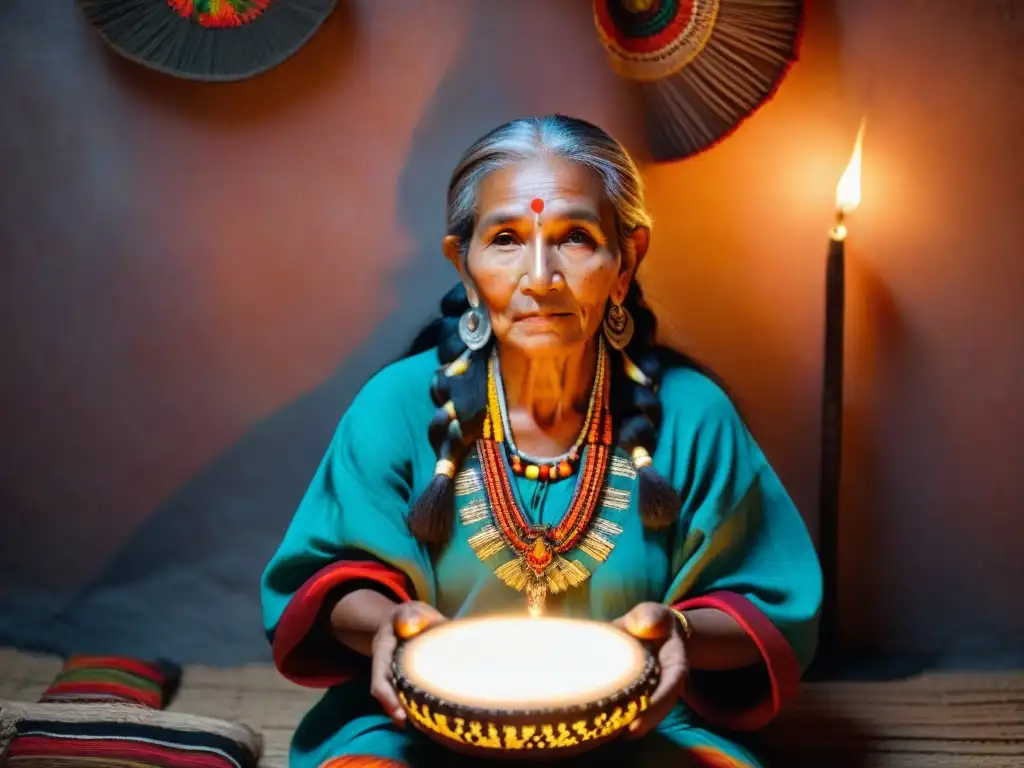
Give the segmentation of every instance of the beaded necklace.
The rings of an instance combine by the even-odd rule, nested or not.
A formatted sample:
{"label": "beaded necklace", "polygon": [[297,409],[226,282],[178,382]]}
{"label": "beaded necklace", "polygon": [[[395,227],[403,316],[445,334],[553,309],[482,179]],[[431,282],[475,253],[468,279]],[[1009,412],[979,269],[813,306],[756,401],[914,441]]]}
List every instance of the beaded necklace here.
{"label": "beaded necklace", "polygon": [[510,479],[511,467],[507,456],[495,360],[491,360],[488,369],[488,411],[477,447],[483,484],[493,525],[486,527],[470,539],[470,545],[483,561],[505,546],[514,556],[495,570],[496,575],[509,586],[526,593],[528,611],[536,616],[542,612],[548,591],[560,592],[583,583],[591,574],[580,562],[562,557],[578,546],[597,560],[604,560],[614,545],[602,533],[617,534],[622,529],[615,523],[607,530],[590,530],[596,510],[605,494],[604,484],[612,454],[612,420],[608,405],[610,384],[603,339],[600,344],[592,401],[594,408],[584,431],[581,469],[570,505],[562,519],[554,526],[529,523],[519,504]]}
{"label": "beaded necklace", "polygon": [[552,481],[569,478],[573,473],[587,439],[588,432],[598,409],[601,390],[597,383],[601,381],[606,361],[602,342],[599,352],[595,380],[588,403],[585,420],[574,444],[569,450],[557,457],[544,459],[534,459],[517,448],[512,432],[502,378],[500,372],[500,363],[496,355],[491,359],[494,369],[493,374],[497,392],[496,403],[504,438],[509,455],[511,469],[513,473],[531,480]]}

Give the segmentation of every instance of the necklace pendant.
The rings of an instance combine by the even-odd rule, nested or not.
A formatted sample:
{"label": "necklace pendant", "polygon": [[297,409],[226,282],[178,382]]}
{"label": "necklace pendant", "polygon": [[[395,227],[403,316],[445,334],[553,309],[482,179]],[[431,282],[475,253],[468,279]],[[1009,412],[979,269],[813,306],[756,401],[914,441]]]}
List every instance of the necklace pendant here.
{"label": "necklace pendant", "polygon": [[529,569],[535,577],[539,578],[543,577],[548,568],[551,564],[553,559],[553,554],[547,544],[544,532],[539,532],[530,544],[525,554],[525,559]]}

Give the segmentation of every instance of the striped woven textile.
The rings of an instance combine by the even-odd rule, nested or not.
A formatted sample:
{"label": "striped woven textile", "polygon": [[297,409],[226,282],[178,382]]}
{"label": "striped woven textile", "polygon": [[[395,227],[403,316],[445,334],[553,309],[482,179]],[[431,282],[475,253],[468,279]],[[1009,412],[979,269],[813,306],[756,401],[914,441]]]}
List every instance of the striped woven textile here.
{"label": "striped woven textile", "polygon": [[28,703],[0,701],[0,765],[9,768],[255,768],[262,752],[262,737],[246,726],[206,717],[158,711],[150,708],[120,703]]}
{"label": "striped woven textile", "polygon": [[150,662],[121,657],[77,655],[68,658],[60,671],[40,698],[40,702],[121,702],[163,709],[176,690],[181,678],[181,670],[179,666],[167,661]]}

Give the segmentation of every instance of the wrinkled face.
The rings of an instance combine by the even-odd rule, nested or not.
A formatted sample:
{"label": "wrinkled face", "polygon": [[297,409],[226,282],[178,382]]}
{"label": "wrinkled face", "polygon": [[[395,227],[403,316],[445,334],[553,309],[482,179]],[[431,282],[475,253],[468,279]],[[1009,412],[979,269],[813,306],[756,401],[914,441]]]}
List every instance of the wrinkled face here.
{"label": "wrinkled face", "polygon": [[536,355],[565,353],[574,347],[582,346],[598,332],[609,299],[619,304],[624,298],[638,262],[646,252],[647,230],[635,231],[625,249],[620,249],[614,208],[605,196],[600,177],[594,171],[559,157],[547,156],[503,167],[487,175],[478,187],[476,227],[464,263],[461,259],[458,238],[445,238],[445,253],[461,272],[470,297],[488,310],[497,341]]}

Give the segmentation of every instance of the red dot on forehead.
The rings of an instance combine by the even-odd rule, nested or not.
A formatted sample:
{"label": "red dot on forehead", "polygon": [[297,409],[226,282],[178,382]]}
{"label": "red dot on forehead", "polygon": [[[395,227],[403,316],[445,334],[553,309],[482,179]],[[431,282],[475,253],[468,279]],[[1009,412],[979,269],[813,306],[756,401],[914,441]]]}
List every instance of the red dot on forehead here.
{"label": "red dot on forehead", "polygon": [[540,198],[534,198],[531,203],[531,209],[538,215],[543,212],[545,205],[544,201]]}

